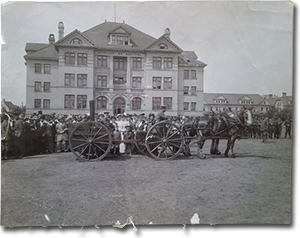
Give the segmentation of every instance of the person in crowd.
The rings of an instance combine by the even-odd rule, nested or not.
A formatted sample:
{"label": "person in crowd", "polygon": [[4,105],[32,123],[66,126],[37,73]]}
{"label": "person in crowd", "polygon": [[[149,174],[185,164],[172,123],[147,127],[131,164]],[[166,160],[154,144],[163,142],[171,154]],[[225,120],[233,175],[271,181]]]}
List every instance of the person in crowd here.
{"label": "person in crowd", "polygon": [[63,118],[61,117],[60,116],[56,125],[56,135],[57,133],[56,140],[56,150],[57,152],[61,152],[66,150],[66,144],[67,130],[66,126],[63,122]]}
{"label": "person in crowd", "polygon": [[127,129],[123,132],[123,139],[125,142],[124,141],[125,147],[125,154],[130,154],[131,156],[132,152],[132,143],[133,145],[132,141],[128,141],[133,139],[133,134],[131,128],[131,127],[132,126],[128,125],[124,127]]}
{"label": "person in crowd", "polygon": [[13,123],[12,130],[14,132],[14,136],[12,137],[12,141],[15,147],[16,153],[17,158],[20,159],[24,156],[25,152],[25,148],[24,131],[24,125],[22,115],[20,118],[20,113],[16,112],[14,112],[14,119],[15,119]]}
{"label": "person in crowd", "polygon": [[285,127],[285,137],[286,139],[288,135],[289,139],[291,139],[291,131],[292,121],[291,117],[288,117],[285,121],[284,123]]}
{"label": "person in crowd", "polygon": [[266,142],[268,136],[269,122],[269,118],[267,117],[263,118],[262,119],[262,123],[261,121],[260,129],[263,141],[261,142]]}
{"label": "person in crowd", "polygon": [[111,153],[114,155],[120,155],[120,148],[121,134],[117,126],[114,127],[113,136],[113,140]]}

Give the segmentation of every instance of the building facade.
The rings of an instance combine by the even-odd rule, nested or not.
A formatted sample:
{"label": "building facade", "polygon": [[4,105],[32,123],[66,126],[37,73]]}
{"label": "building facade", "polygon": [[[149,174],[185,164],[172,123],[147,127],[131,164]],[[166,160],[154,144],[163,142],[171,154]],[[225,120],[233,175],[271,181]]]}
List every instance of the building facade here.
{"label": "building facade", "polygon": [[262,96],[258,94],[236,94],[216,93],[204,93],[204,106],[203,110],[207,112],[212,111],[217,112],[221,112],[226,110],[230,108],[233,111],[237,111],[244,107],[252,108],[252,112],[255,114],[262,114],[267,113],[270,108],[272,105],[268,100],[267,98]]}
{"label": "building facade", "polygon": [[159,110],[161,105],[166,105],[168,115],[203,115],[203,92],[204,70],[205,64],[198,60],[194,51],[184,51],[171,40],[171,31],[167,28],[162,36],[157,39],[142,32],[124,23],[105,22],[84,32],[75,30],[64,37],[64,27],[61,21],[58,26],[59,39],[55,42],[54,34],[49,34],[49,44],[27,43],[25,48],[26,54],[27,77],[26,108],[28,114],[40,111],[46,114],[55,112],[59,114],[80,114],[89,112],[89,100],[95,100],[95,112],[110,112],[110,114],[131,113],[143,113],[147,114]]}
{"label": "building facade", "polygon": [[267,95],[251,94],[238,94],[216,93],[204,93],[204,104],[203,111],[206,112],[212,111],[217,112],[221,112],[226,110],[229,108],[233,111],[238,111],[244,106],[252,109],[253,114],[264,114],[268,112],[271,108],[275,108],[279,112],[285,109],[292,113],[292,100],[293,102],[292,96],[288,96],[283,92],[281,97],[276,96],[272,94]]}

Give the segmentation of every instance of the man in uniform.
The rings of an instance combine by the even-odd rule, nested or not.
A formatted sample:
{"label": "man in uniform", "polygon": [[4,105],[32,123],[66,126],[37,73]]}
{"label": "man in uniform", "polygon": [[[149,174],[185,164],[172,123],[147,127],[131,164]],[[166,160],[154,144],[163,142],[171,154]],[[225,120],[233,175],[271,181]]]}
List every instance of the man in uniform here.
{"label": "man in uniform", "polygon": [[287,117],[289,118],[284,122],[286,131],[285,132],[285,137],[286,139],[288,134],[289,138],[290,140],[291,138],[291,127],[292,121],[291,117]]}
{"label": "man in uniform", "polygon": [[25,148],[24,133],[24,129],[23,120],[24,119],[20,118],[20,114],[18,112],[14,112],[13,114],[15,118],[14,124],[13,125],[12,130],[14,133],[13,142],[16,148],[17,156],[18,159],[22,158],[24,156],[25,152]]}
{"label": "man in uniform", "polygon": [[165,114],[166,110],[166,106],[164,105],[163,104],[160,108],[161,110],[157,113],[156,118],[156,122],[161,122],[159,121],[167,120],[167,116]]}

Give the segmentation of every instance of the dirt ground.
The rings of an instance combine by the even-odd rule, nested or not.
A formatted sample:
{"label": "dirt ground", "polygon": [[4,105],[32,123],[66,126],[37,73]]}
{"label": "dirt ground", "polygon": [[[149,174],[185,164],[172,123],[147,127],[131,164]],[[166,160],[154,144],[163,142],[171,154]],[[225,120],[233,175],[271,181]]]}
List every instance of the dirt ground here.
{"label": "dirt ground", "polygon": [[[259,139],[238,140],[235,146],[236,158],[227,158],[222,155],[215,156],[209,155],[210,142],[206,143],[204,150],[207,155],[206,159],[200,159],[195,156],[186,157],[182,156],[174,160],[168,161],[156,161],[150,158],[139,155],[115,157],[109,157],[99,162],[86,163],[76,161],[73,153],[65,153],[27,157],[19,160],[2,161],[1,225],[10,227],[23,226],[56,226],[111,225],[117,222],[124,223],[131,215],[135,224],[190,224],[191,217],[197,212],[200,219],[200,224],[289,224],[291,219],[291,177],[292,155],[292,140],[288,139],[270,140],[264,144]],[[220,148],[224,154],[225,146],[225,141],[221,141]],[[196,152],[197,147],[192,147],[192,153]]]}

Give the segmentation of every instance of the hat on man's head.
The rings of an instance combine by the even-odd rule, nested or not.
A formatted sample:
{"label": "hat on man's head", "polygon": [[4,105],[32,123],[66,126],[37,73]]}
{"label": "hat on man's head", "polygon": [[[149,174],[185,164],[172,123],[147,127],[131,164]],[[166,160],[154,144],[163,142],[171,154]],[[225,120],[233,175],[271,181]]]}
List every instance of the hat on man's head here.
{"label": "hat on man's head", "polygon": [[161,105],[160,109],[166,109],[167,108],[166,105]]}

